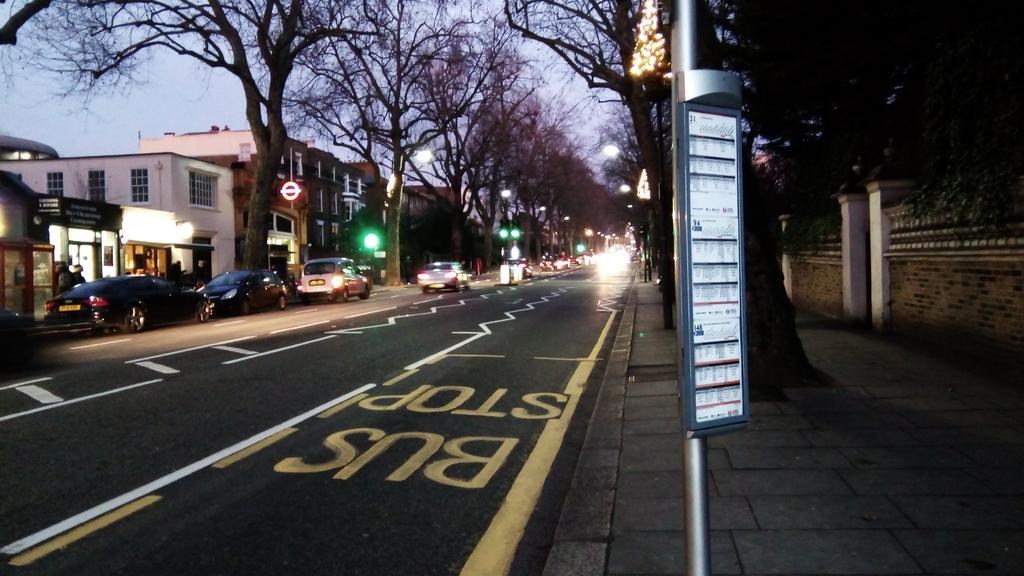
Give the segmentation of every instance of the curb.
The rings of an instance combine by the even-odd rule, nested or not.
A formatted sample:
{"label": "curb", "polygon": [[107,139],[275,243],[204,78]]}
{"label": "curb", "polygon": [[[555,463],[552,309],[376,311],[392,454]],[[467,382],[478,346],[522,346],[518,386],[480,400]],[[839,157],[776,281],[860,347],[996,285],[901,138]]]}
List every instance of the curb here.
{"label": "curb", "polygon": [[626,380],[636,313],[635,279],[630,285],[629,293],[609,356],[609,360],[601,383],[571,484],[561,511],[552,546],[545,563],[543,576],[569,576],[600,575],[606,573],[609,546],[621,447],[622,425]]}

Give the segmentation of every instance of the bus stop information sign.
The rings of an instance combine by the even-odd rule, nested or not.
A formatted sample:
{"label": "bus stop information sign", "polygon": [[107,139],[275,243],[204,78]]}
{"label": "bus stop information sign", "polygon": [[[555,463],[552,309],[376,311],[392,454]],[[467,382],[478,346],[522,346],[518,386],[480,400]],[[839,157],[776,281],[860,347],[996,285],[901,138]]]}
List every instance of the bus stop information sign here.
{"label": "bus stop information sign", "polygon": [[699,437],[728,431],[749,421],[749,402],[746,355],[745,302],[742,212],[742,147],[739,110],[683,101],[677,113],[683,124],[679,145],[682,154],[678,176],[682,193],[677,200],[678,220],[679,287],[682,298],[679,304],[680,363],[683,380],[681,397],[684,428],[688,437]]}

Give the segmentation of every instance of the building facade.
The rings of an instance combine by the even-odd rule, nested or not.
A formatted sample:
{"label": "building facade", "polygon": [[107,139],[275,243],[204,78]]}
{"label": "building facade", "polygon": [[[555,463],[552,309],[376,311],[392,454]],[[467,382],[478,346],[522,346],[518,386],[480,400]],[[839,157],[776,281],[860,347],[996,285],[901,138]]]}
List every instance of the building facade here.
{"label": "building facade", "polygon": [[43,318],[45,300],[54,297],[53,258],[53,246],[47,243],[47,229],[42,225],[37,212],[37,195],[20,181],[16,175],[0,170],[0,307],[37,318]]}
{"label": "building facade", "polygon": [[86,280],[126,273],[147,273],[177,280],[185,273],[206,278],[232,268],[235,235],[231,171],[215,164],[170,153],[24,160],[0,163],[0,168],[17,173],[23,183],[39,194],[39,215],[47,226],[55,261],[81,265]]}
{"label": "building facade", "polygon": [[[283,277],[289,274],[299,276],[302,264],[311,258],[338,254],[336,239],[340,225],[365,205],[362,172],[332,155],[305,142],[290,139],[278,168],[278,181],[274,187],[279,190],[285,182],[292,181],[299,185],[299,195],[291,200],[278,193],[271,196],[270,213],[266,217],[267,266]],[[172,152],[198,158],[230,169],[232,174],[232,196],[235,207],[234,221],[236,240],[234,253],[235,265],[240,267],[245,233],[249,217],[249,201],[254,185],[256,146],[250,130],[234,130],[212,126],[209,131],[179,134],[167,133],[159,137],[139,139],[140,153]]]}

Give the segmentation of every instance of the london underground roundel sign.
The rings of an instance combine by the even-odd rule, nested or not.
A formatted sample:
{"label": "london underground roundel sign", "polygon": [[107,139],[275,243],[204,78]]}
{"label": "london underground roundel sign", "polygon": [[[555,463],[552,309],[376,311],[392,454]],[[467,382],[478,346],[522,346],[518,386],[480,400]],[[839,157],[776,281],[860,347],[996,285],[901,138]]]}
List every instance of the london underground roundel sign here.
{"label": "london underground roundel sign", "polygon": [[296,200],[299,196],[301,192],[300,186],[295,181],[287,181],[281,186],[280,193],[285,200],[292,201]]}

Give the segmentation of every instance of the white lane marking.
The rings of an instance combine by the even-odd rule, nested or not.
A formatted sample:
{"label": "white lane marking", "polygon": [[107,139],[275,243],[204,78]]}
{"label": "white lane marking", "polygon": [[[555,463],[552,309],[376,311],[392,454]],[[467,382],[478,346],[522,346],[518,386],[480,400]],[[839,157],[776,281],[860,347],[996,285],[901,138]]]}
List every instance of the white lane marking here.
{"label": "white lane marking", "polygon": [[30,384],[52,380],[52,377],[42,377],[20,382],[0,387],[0,390],[4,390]]}
{"label": "white lane marking", "polygon": [[303,314],[313,312],[315,312],[319,310],[319,308],[313,308],[311,309],[303,310],[294,312],[294,314]]}
{"label": "white lane marking", "polygon": [[135,489],[105,502],[42,530],[9,544],[0,550],[2,554],[13,555],[100,516],[140,497],[171,484],[267,438],[283,430],[294,426],[352,397],[374,388],[376,384],[365,385],[251,437]]}
{"label": "white lane marking", "polygon": [[22,412],[8,415],[0,417],[0,422],[13,419],[34,413],[68,405],[99,397],[112,394],[147,385],[163,381],[163,379],[155,379],[103,392],[69,400],[59,403],[52,404]]}
{"label": "white lane marking", "polygon": [[44,389],[34,385],[21,386],[14,389],[25,394],[43,404],[50,404],[64,401],[63,399],[55,395]]}
{"label": "white lane marking", "polygon": [[237,342],[255,338],[255,336],[247,336],[203,345],[150,356],[126,361],[125,364],[135,363],[188,352]]}
{"label": "white lane marking", "polygon": [[270,335],[286,332],[300,329],[318,325],[330,322],[330,320],[325,320],[302,325],[281,329],[276,330],[269,332]]}
{"label": "white lane marking", "polygon": [[434,301],[441,300],[443,297],[440,295],[436,296],[436,297],[412,303],[412,305],[417,305]]}
{"label": "white lane marking", "polygon": [[389,297],[392,299],[398,298],[402,295],[396,295]]}
{"label": "white lane marking", "polygon": [[[464,306],[466,302],[478,298],[469,298],[465,299],[460,299],[458,303],[431,307],[430,311],[411,314],[405,314],[388,317],[384,323],[375,325],[358,327],[334,331],[324,332],[327,334],[348,334],[359,333],[363,330],[378,328],[395,325],[397,320],[407,318],[434,314],[441,308]],[[359,315],[345,317],[352,318]]]}
{"label": "white lane marking", "polygon": [[488,326],[492,324],[501,323],[516,320],[515,313],[534,310],[534,304],[546,303],[552,298],[562,295],[557,292],[553,292],[547,296],[541,297],[541,299],[531,303],[527,303],[525,308],[504,312],[505,318],[477,324],[482,331],[474,333],[470,337],[456,344],[429,356],[405,367],[404,370],[413,370],[417,369],[423,365],[428,364],[434,361],[439,357],[464,346],[482,337],[492,334]]}
{"label": "white lane marking", "polygon": [[398,307],[388,307],[390,308],[377,309],[357,314],[344,317],[345,319],[349,319],[368,315],[379,312],[394,310]]}
{"label": "white lane marking", "polygon": [[242,319],[244,320],[238,320],[226,322],[218,323],[214,324],[213,327],[219,327],[237,324],[242,323],[243,323],[247,320]]}
{"label": "white lane marking", "polygon": [[524,299],[520,298],[510,304],[514,305],[520,303]]}
{"label": "white lane marking", "polygon": [[249,355],[256,354],[257,352],[245,349],[235,347],[227,346],[216,346],[212,349],[216,349],[230,352],[245,355]]}
{"label": "white lane marking", "polygon": [[68,350],[75,350],[86,349],[109,345],[117,343],[126,342],[131,340],[131,338],[124,338],[115,340],[97,343],[92,344],[69,347]]}
{"label": "white lane marking", "polygon": [[336,337],[332,335],[327,336],[308,341],[302,342],[284,347],[255,354],[223,362],[224,365],[232,364],[257,358],[273,354],[287,350],[330,339]]}
{"label": "white lane marking", "polygon": [[167,374],[175,374],[180,372],[179,370],[160,364],[154,362],[146,361],[142,361],[140,362],[136,362],[135,364],[142,367],[153,370],[160,373]]}

